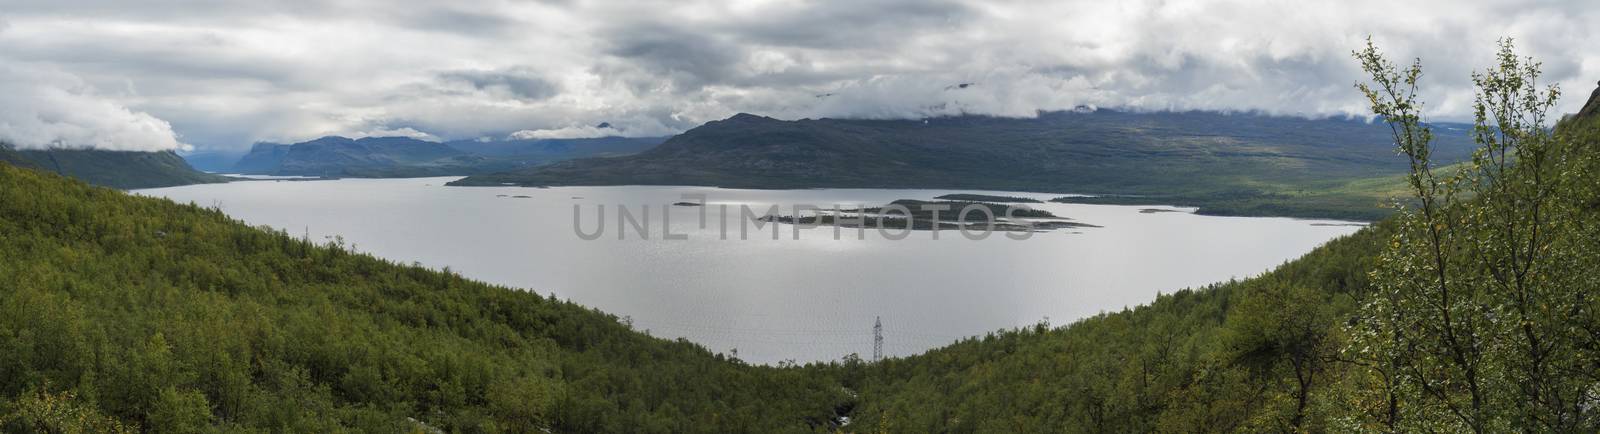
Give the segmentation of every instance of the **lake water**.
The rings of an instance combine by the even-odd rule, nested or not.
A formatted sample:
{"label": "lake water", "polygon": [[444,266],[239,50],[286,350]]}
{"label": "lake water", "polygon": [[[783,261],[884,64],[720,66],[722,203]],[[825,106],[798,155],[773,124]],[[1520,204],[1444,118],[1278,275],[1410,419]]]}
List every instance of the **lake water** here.
{"label": "lake water", "polygon": [[[955,231],[915,231],[896,241],[870,228],[862,240],[849,228],[835,241],[833,227],[802,229],[796,241],[792,226],[780,227],[781,239],[772,240],[769,226],[740,239],[740,205],[750,205],[758,215],[776,203],[789,215],[793,205],[881,205],[897,199],[927,199],[954,192],[1001,194],[1046,199],[1060,195],[942,190],[821,189],[779,191],[657,186],[532,188],[442,186],[452,178],[249,181],[142,190],[136,193],[219,208],[238,219],[320,239],[338,235],[358,250],[396,261],[450,268],[466,277],[558,296],[632,320],[634,327],[661,337],[682,337],[754,363],[836,360],[852,352],[871,358],[874,320],[881,317],[886,356],[912,355],[968,336],[1050,320],[1056,324],[1149,302],[1159,293],[1256,275],[1358,227],[1311,220],[1198,216],[1183,208],[1055,204],[1032,206],[1102,228],[1051,230],[1018,241],[997,233],[983,240],[968,240]],[[617,208],[620,204],[637,216],[648,208],[650,239],[643,239],[631,228],[618,240]],[[585,233],[598,229],[595,213],[601,204],[606,208],[605,236],[584,241],[574,229],[575,204]],[[707,207],[670,206],[688,194],[705,195]],[[662,239],[664,209],[673,233],[687,240]],[[726,226],[718,224],[720,205],[730,205]],[[698,218],[707,211],[709,223],[702,229]],[[1146,207],[1180,211],[1147,213]]]}

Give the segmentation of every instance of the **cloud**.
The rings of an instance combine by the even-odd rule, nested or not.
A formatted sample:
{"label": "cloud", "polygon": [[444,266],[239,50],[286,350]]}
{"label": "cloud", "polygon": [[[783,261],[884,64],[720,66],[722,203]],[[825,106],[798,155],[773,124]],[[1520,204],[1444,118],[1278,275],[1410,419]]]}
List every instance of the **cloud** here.
{"label": "cloud", "polygon": [[381,128],[368,131],[362,131],[350,134],[351,138],[378,137],[407,137],[420,140],[432,142],[442,142],[440,138],[432,134],[424,132],[408,127],[402,127],[393,129]]}
{"label": "cloud", "polygon": [[1600,8],[1591,0],[1491,0],[1478,2],[1355,0],[1343,2],[1247,0],[1191,1],[983,0],[728,1],[724,0],[540,1],[465,0],[450,2],[356,0],[216,1],[16,0],[8,3],[0,44],[0,64],[48,65],[100,90],[136,89],[110,98],[130,110],[168,121],[184,140],[204,148],[238,148],[259,140],[296,141],[331,134],[353,135],[401,126],[442,139],[504,137],[527,130],[546,135],[602,134],[585,126],[609,122],[631,135],[670,134],[742,111],[784,118],[829,117],[911,118],[966,114],[1020,116],[1087,105],[1140,110],[1248,110],[1311,116],[1362,113],[1365,105],[1351,86],[1361,75],[1350,55],[1370,35],[1396,59],[1422,58],[1428,74],[1423,91],[1430,117],[1458,120],[1471,116],[1471,71],[1491,63],[1496,38],[1515,37],[1522,52],[1543,61],[1547,82],[1560,83],[1568,96],[1560,109],[1574,112],[1600,75]]}
{"label": "cloud", "polygon": [[68,148],[87,148],[129,151],[159,151],[185,148],[168,123],[146,113],[134,111],[101,95],[71,74],[46,69],[26,68],[14,65],[0,67],[0,95],[7,96],[0,104],[0,140],[23,149]]}
{"label": "cloud", "polygon": [[447,83],[459,83],[467,85],[475,90],[492,93],[494,97],[518,99],[532,101],[542,100],[555,95],[559,90],[556,85],[538,76],[537,73],[526,67],[517,67],[504,71],[470,70],[444,72],[438,76]]}
{"label": "cloud", "polygon": [[624,136],[623,132],[606,123],[599,126],[572,126],[553,129],[527,130],[521,130],[512,133],[506,138],[512,140],[543,139],[560,139],[583,138],[615,136]]}

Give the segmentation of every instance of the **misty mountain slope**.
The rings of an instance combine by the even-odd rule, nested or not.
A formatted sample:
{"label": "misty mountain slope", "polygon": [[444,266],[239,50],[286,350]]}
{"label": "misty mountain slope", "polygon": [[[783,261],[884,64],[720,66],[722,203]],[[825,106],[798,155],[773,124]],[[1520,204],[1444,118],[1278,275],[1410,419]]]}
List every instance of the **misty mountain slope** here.
{"label": "misty mountain slope", "polygon": [[13,149],[8,145],[0,142],[0,163],[5,163],[20,167],[34,169],[43,169],[30,158]]}
{"label": "misty mountain slope", "polygon": [[232,171],[247,174],[274,174],[292,145],[261,142],[252,145],[251,149],[232,165]]}
{"label": "misty mountain slope", "polygon": [[203,151],[182,152],[178,154],[192,167],[198,170],[214,173],[232,173],[235,166],[248,151],[226,150]]}
{"label": "misty mountain slope", "polygon": [[188,165],[185,160],[172,151],[147,152],[80,149],[16,150],[0,144],[0,161],[6,162],[25,167],[36,168],[80,179],[92,184],[121,189],[153,188],[203,183],[227,182],[228,178],[198,171]]}
{"label": "misty mountain slope", "polygon": [[[1393,158],[1387,127],[1355,120],[1302,118],[1202,112],[1138,113],[1103,110],[1088,112],[1051,112],[1029,119],[972,116],[918,120],[865,120],[831,119],[786,121],[746,114],[711,122],[675,137],[652,150],[632,156],[575,160],[511,172],[468,177],[451,185],[591,185],[672,184],[756,188],[866,187],[887,188],[945,188],[1154,195],[1245,192],[1259,194],[1340,188],[1348,181],[1401,173],[1406,165]],[[1440,125],[1440,159],[1449,160],[1466,157],[1469,142],[1465,125]]]}

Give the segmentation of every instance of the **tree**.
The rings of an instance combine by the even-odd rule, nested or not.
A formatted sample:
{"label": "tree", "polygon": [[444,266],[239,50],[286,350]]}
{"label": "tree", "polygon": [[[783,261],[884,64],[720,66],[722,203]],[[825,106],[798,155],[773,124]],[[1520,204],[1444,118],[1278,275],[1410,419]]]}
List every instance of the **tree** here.
{"label": "tree", "polygon": [[1432,132],[1421,116],[1423,105],[1417,97],[1420,62],[1402,70],[1387,61],[1371,42],[1355,55],[1373,80],[1358,85],[1376,114],[1391,126],[1398,151],[1411,162],[1407,180],[1416,199],[1414,207],[1402,207],[1396,234],[1373,274],[1375,292],[1367,295],[1347,356],[1362,368],[1357,370],[1381,386],[1357,402],[1364,426],[1386,430],[1434,430],[1488,432],[1523,430],[1562,432],[1592,431],[1600,426],[1594,348],[1585,344],[1594,315],[1587,291],[1595,287],[1594,240],[1581,233],[1596,211],[1572,199],[1592,195],[1593,184],[1564,180],[1584,169],[1584,144],[1549,128],[1549,114],[1560,94],[1555,86],[1539,86],[1539,63],[1516,56],[1511,40],[1500,41],[1496,66],[1472,76],[1476,89],[1474,140],[1479,144],[1471,160],[1445,169],[1430,159]]}

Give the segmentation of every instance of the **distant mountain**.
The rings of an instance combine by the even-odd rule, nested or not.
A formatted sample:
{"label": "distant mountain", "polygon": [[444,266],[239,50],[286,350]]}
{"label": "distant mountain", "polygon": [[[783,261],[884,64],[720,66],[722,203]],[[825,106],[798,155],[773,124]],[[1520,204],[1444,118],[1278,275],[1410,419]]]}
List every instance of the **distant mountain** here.
{"label": "distant mountain", "polygon": [[247,151],[231,150],[210,150],[206,151],[179,152],[179,154],[189,165],[198,170],[217,173],[233,171],[234,167]]}
{"label": "distant mountain", "polygon": [[391,137],[352,139],[341,137],[325,137],[291,146],[278,166],[277,173],[285,175],[361,176],[369,174],[391,173],[398,170],[413,171],[420,175],[452,172],[452,168],[469,166],[475,161],[462,152],[442,144],[403,137]]}
{"label": "distant mountain", "polygon": [[[1138,113],[1106,110],[1041,113],[1037,118],[953,117],[918,120],[864,120],[832,119],[785,121],[744,113],[692,129],[647,152],[625,157],[580,159],[510,172],[469,177],[451,185],[586,185],[667,184],[759,188],[856,187],[981,189],[1084,193],[1165,194],[1246,190],[1266,192],[1333,187],[1338,181],[1394,174],[1406,170],[1404,159],[1394,158],[1389,130],[1383,126],[1350,119],[1321,119],[1207,112]],[[1439,157],[1444,160],[1463,158],[1471,148],[1467,125],[1438,125]]]}
{"label": "distant mountain", "polygon": [[430,142],[404,137],[349,138],[331,136],[294,144],[258,143],[232,167],[235,172],[250,174],[338,176],[361,177],[403,177],[477,174],[511,170],[549,162],[582,157],[631,154],[658,144],[666,138],[632,138],[612,137],[585,139],[552,139],[492,141],[463,140],[445,143]]}
{"label": "distant mountain", "polygon": [[242,156],[232,167],[232,171],[245,174],[274,174],[283,160],[292,145],[261,142],[253,145],[249,152]]}
{"label": "distant mountain", "polygon": [[43,169],[30,158],[11,148],[11,147],[0,142],[0,163],[4,163],[20,167],[34,169]]}
{"label": "distant mountain", "polygon": [[627,155],[645,151],[666,141],[668,137],[646,137],[636,138],[611,136],[613,137],[559,139],[531,139],[496,141],[466,140],[447,142],[449,146],[466,152],[485,156],[504,157],[517,157],[522,160],[529,161],[541,160],[550,161],[587,157]]}
{"label": "distant mountain", "polygon": [[195,170],[182,158],[172,151],[147,152],[76,149],[20,150],[0,144],[0,161],[19,166],[41,169],[76,178],[92,184],[122,189],[152,188],[203,183],[228,182],[226,177],[209,174]]}
{"label": "distant mountain", "polygon": [[234,167],[234,171],[249,174],[376,177],[390,177],[428,176],[470,172],[469,168],[479,163],[481,159],[442,144],[403,137],[391,137],[352,139],[343,137],[330,136],[290,145],[258,143]]}

